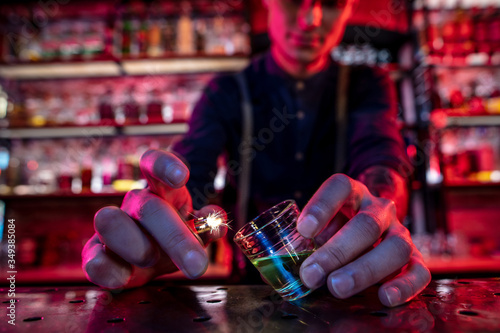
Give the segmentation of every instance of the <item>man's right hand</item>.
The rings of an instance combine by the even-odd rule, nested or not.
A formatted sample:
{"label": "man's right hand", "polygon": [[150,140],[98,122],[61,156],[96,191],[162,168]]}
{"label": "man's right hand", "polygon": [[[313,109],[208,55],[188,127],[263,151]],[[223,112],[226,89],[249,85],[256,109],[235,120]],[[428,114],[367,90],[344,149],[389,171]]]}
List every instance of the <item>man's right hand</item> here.
{"label": "man's right hand", "polygon": [[[194,225],[187,225],[186,221],[192,219],[191,215],[204,216],[221,209],[215,206],[207,206],[193,213],[191,198],[185,185],[189,177],[189,169],[173,154],[158,150],[148,150],[141,158],[140,167],[148,182],[148,189],[134,190],[127,193],[120,208],[114,207],[105,207],[98,211],[94,218],[95,234],[91,237],[82,250],[82,267],[90,281],[102,287],[111,289],[136,287],[144,284],[157,276],[173,272],[179,269],[189,278],[193,279],[202,275],[207,270],[208,258],[200,238],[193,233]],[[209,238],[205,240],[205,246],[212,240],[222,237],[227,232],[227,228],[221,228],[218,232],[210,233]]]}

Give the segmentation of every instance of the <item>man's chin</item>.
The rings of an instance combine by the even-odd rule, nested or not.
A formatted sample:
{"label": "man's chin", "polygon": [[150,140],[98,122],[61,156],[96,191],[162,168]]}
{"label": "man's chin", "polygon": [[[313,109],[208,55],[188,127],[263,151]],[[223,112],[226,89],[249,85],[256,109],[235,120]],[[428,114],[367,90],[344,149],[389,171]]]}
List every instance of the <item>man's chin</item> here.
{"label": "man's chin", "polygon": [[317,50],[308,48],[298,48],[294,50],[293,54],[293,58],[297,61],[305,64],[312,63],[323,56],[323,53]]}

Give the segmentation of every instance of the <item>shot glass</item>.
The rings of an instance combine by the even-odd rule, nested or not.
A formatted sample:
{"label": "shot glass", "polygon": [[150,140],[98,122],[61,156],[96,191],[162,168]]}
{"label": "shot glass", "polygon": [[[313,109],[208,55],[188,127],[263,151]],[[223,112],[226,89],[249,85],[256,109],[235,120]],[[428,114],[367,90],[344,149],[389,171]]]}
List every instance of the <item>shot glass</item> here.
{"label": "shot glass", "polygon": [[297,220],[300,213],[296,203],[292,200],[287,200],[267,210],[241,228],[234,236],[234,241],[262,275],[281,296],[285,300],[291,301],[305,296],[312,291],[302,283],[299,274],[300,265],[316,248],[313,240],[302,237],[296,229]]}

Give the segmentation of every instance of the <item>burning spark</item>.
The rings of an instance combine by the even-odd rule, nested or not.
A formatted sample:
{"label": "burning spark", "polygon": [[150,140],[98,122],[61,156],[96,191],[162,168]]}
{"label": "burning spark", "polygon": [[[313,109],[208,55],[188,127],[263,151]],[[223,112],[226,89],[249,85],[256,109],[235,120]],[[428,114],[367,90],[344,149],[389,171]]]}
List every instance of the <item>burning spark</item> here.
{"label": "burning spark", "polygon": [[221,226],[227,226],[229,229],[229,221],[226,222],[223,216],[224,214],[220,212],[213,211],[215,212],[208,214],[208,216],[200,218],[196,218],[194,221],[195,228],[197,233],[201,233],[209,231],[211,233],[219,231]]}
{"label": "burning spark", "polygon": [[213,212],[215,213],[210,213],[206,218],[205,220],[207,224],[211,229],[211,233],[213,231],[219,231],[220,226],[225,223],[224,222],[223,219],[219,216],[222,215],[217,212]]}

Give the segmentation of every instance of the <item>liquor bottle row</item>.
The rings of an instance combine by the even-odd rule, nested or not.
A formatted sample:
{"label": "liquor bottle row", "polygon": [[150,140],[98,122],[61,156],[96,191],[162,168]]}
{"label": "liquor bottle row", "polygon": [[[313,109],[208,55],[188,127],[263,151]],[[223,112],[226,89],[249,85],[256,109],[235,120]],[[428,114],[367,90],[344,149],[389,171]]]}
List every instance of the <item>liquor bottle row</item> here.
{"label": "liquor bottle row", "polygon": [[157,76],[98,79],[77,79],[61,81],[30,81],[19,83],[19,88],[11,94],[16,106],[7,114],[3,126],[18,127],[32,126],[93,125],[125,125],[155,123],[183,122],[189,119],[193,107],[199,98],[203,88],[212,76],[211,74],[198,75],[194,76]]}
{"label": "liquor bottle row", "polygon": [[193,55],[197,54],[208,55],[246,55],[250,54],[249,33],[249,28],[242,18],[234,17],[226,18],[219,16],[208,18],[193,18],[186,13],[177,18],[155,18],[142,20],[138,18],[123,18],[118,21],[114,33],[114,54],[120,57],[130,58],[145,57],[158,57],[167,55]]}
{"label": "liquor bottle row", "polygon": [[440,148],[443,159],[443,170],[444,176],[448,184],[458,183],[466,181],[479,182],[500,182],[500,128],[496,127],[475,127],[471,128],[452,128],[444,130],[441,137],[441,143]]}
{"label": "liquor bottle row", "polygon": [[435,108],[440,109],[445,108],[449,115],[467,115],[500,114],[500,69],[496,68],[461,68],[457,69],[441,68],[437,68],[433,71],[436,77],[437,85],[436,89],[437,93],[433,101]]}
{"label": "liquor bottle row", "polygon": [[393,62],[394,60],[393,56],[388,49],[378,49],[367,43],[362,45],[350,44],[342,44],[334,48],[331,54],[333,59],[336,61],[346,65],[366,65],[371,66],[378,65],[382,66]]}
{"label": "liquor bottle row", "polygon": [[17,61],[27,62],[81,59],[88,60],[96,58],[101,59],[111,55],[120,58],[130,58],[161,57],[181,55],[246,55],[250,53],[249,26],[241,15],[221,16],[207,16],[195,15],[187,9],[177,16],[164,16],[161,12],[150,10],[148,14],[138,15],[128,11],[116,14],[114,20],[95,18],[63,19],[52,20],[42,25],[30,27],[29,36],[26,36],[26,26],[14,23],[24,21],[17,19],[3,27],[4,60],[8,62]]}
{"label": "liquor bottle row", "polygon": [[177,136],[144,136],[105,138],[94,136],[86,138],[35,140],[12,140],[11,147],[0,147],[0,194],[14,194],[18,195],[35,194],[66,193],[85,193],[120,192],[145,186],[145,181],[139,168],[139,158],[149,148],[163,149],[168,150],[173,143],[181,137]]}
{"label": "liquor bottle row", "polygon": [[443,9],[427,12],[423,11],[416,14],[415,23],[420,32],[420,37],[423,54],[431,57],[431,62],[439,63],[466,64],[471,65],[500,64],[500,7],[474,8],[466,10],[460,6],[450,10]]}
{"label": "liquor bottle row", "polygon": [[497,7],[500,5],[497,0],[415,0],[413,4],[414,9],[421,10],[419,9],[426,8],[431,10],[452,9],[458,7],[465,8],[463,9],[478,8]]}

